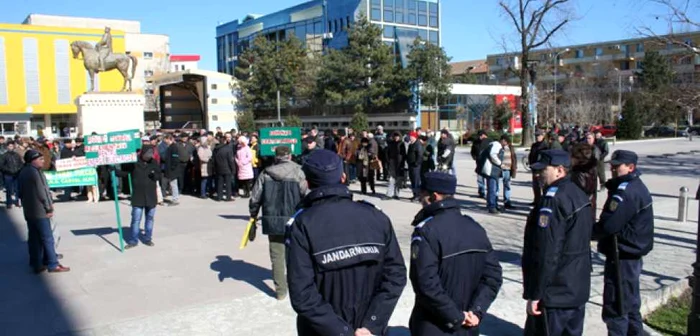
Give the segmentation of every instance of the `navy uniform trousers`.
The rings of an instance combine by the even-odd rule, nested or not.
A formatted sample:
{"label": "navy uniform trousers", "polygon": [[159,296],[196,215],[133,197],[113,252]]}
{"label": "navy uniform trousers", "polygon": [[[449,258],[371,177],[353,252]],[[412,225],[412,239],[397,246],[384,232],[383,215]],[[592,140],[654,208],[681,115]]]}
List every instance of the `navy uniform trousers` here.
{"label": "navy uniform trousers", "polygon": [[622,306],[624,311],[620,314],[617,310],[616,306],[616,269],[611,257],[606,260],[604,271],[604,283],[603,304],[602,319],[606,323],[609,336],[634,336],[643,334],[643,321],[640,312],[641,301],[640,292],[640,284],[639,280],[642,268],[642,259],[624,259],[620,260],[620,269],[622,276],[623,297],[624,301]]}
{"label": "navy uniform trousers", "polygon": [[524,336],[579,336],[583,334],[583,330],[585,314],[585,305],[581,305],[580,307],[567,309],[557,308],[545,308],[540,316],[528,316],[526,322]]}

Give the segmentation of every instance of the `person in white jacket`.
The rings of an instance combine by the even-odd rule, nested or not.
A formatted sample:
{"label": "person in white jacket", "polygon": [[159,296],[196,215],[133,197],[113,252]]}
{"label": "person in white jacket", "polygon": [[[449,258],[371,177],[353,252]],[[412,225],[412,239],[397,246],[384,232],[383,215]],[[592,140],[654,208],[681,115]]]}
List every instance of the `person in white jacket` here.
{"label": "person in white jacket", "polygon": [[508,135],[502,135],[499,141],[492,141],[487,149],[488,153],[481,168],[480,173],[487,181],[487,206],[489,213],[496,214],[500,213],[497,207],[498,193],[498,183],[499,179],[502,175],[502,167],[504,152],[503,147],[508,144]]}

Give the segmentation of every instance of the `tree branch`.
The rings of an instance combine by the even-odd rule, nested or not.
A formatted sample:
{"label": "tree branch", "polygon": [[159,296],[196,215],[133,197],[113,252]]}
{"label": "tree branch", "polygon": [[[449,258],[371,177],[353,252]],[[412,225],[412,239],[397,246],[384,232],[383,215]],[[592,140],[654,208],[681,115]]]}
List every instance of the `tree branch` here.
{"label": "tree branch", "polygon": [[521,26],[518,23],[518,21],[515,16],[515,15],[511,9],[502,1],[500,1],[499,4],[504,10],[507,14],[512,19],[515,26],[518,32],[522,34],[523,30],[522,32]]}
{"label": "tree branch", "polygon": [[553,29],[545,36],[543,40],[535,44],[531,45],[530,49],[531,48],[534,49],[539,47],[546,43],[551,37],[567,23],[570,21],[567,18],[563,21]]}

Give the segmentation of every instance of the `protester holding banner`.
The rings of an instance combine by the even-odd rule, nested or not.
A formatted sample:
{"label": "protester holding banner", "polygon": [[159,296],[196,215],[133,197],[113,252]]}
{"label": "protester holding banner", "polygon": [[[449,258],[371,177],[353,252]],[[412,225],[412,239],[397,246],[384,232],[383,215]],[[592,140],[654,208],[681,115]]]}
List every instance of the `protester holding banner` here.
{"label": "protester holding banner", "polygon": [[28,150],[24,156],[25,165],[19,173],[19,196],[23,205],[24,215],[28,228],[28,247],[31,265],[37,274],[47,270],[51,272],[67,272],[71,269],[60,264],[58,260],[62,257],[55,252],[55,243],[51,226],[51,222],[54,212],[52,199],[46,179],[41,171],[45,160],[41,154],[34,150]]}
{"label": "protester holding banner", "polygon": [[131,171],[115,171],[115,173],[121,177],[126,177],[130,173],[132,177],[132,196],[131,201],[132,205],[131,220],[131,236],[125,240],[127,241],[126,249],[132,248],[138,246],[141,219],[145,213],[145,223],[143,243],[148,246],[154,246],[152,239],[152,235],[154,224],[154,219],[157,203],[157,183],[161,178],[161,174],[160,167],[153,158],[155,150],[152,146],[144,144],[139,154],[137,163],[130,165]]}

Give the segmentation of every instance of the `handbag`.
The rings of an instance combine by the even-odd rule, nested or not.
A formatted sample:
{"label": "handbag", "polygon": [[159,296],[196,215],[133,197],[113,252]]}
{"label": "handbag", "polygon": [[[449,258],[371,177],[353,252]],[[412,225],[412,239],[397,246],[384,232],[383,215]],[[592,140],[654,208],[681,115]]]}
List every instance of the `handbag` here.
{"label": "handbag", "polygon": [[375,170],[381,170],[381,162],[376,158],[375,158],[371,160],[369,164],[370,169]]}

